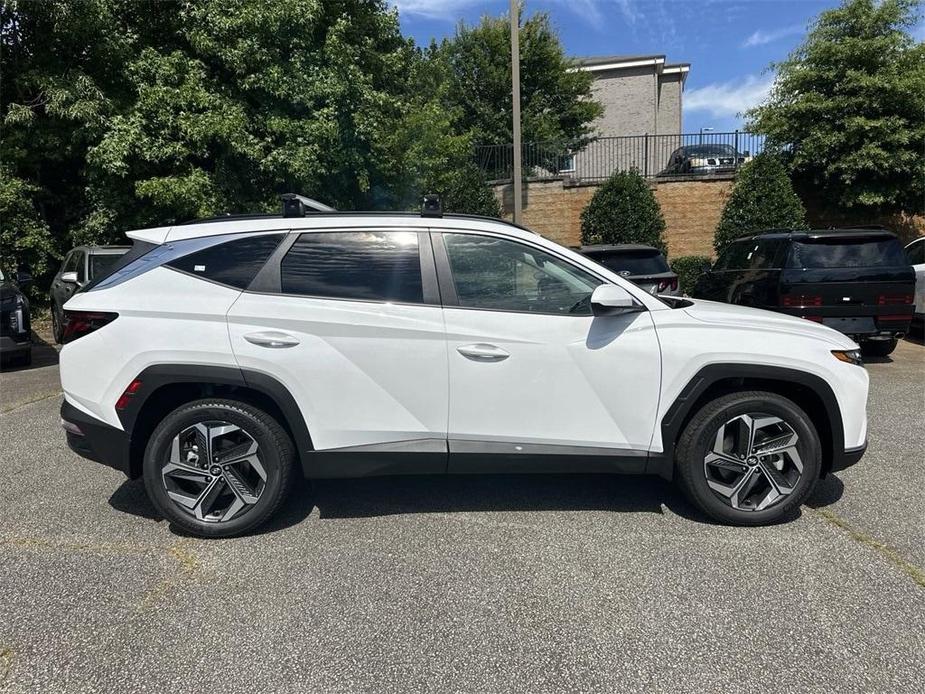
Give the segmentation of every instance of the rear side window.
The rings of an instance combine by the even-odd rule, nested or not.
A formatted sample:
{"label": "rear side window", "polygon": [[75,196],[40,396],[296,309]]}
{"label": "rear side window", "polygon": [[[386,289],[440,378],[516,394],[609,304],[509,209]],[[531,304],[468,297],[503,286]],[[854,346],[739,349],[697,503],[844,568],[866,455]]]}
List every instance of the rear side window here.
{"label": "rear side window", "polygon": [[302,234],[281,262],[281,292],[289,294],[296,294],[316,297],[406,303],[423,303],[423,287],[418,236],[414,231],[360,231],[356,232],[315,232]]}
{"label": "rear side window", "polygon": [[108,275],[112,270],[120,259],[122,254],[90,254],[90,278],[95,279],[99,277]]}
{"label": "rear side window", "polygon": [[245,290],[283,237],[283,233],[265,235],[251,236],[235,239],[198,251],[169,262],[167,266],[226,285]]}
{"label": "rear side window", "polygon": [[794,242],[790,257],[789,268],[841,268],[906,266],[908,262],[898,239],[876,239],[866,238],[852,239],[840,238],[826,239],[825,238]]}
{"label": "rear side window", "polygon": [[910,264],[916,265],[925,263],[925,241],[918,241],[907,247],[906,252],[907,259]]}

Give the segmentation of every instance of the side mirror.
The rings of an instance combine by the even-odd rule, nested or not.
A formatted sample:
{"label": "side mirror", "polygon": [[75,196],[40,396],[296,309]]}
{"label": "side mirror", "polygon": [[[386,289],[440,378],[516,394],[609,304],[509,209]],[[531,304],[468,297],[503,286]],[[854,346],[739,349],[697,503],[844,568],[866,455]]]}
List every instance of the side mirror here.
{"label": "side mirror", "polygon": [[62,282],[73,284],[77,284],[78,280],[77,271],[69,271],[62,274],[60,278]]}
{"label": "side mirror", "polygon": [[611,316],[642,311],[646,309],[633,298],[631,294],[621,287],[611,284],[598,285],[592,293],[590,301],[593,315],[598,316]]}
{"label": "side mirror", "polygon": [[25,288],[29,286],[33,281],[32,275],[28,272],[24,271],[18,271],[16,274],[16,282],[20,288]]}

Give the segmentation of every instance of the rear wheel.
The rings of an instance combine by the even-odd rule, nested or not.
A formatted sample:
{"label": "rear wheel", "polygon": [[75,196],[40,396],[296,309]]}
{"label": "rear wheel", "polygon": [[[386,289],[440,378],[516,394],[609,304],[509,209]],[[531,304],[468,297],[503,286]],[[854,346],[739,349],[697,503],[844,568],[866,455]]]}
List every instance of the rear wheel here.
{"label": "rear wheel", "polygon": [[145,487],[152,502],[165,517],[188,532],[203,537],[224,537],[241,534],[256,528],[273,515],[282,504],[292,484],[295,453],[289,436],[275,419],[253,406],[232,400],[207,399],[189,403],[169,413],[155,430],[147,445],[143,462]]}
{"label": "rear wheel", "polygon": [[712,518],[735,525],[761,525],[775,522],[790,513],[801,504],[813,489],[821,469],[821,448],[818,435],[809,417],[792,401],[771,392],[752,391],[726,395],[708,403],[690,420],[678,443],[676,456],[680,486],[695,505]]}
{"label": "rear wheel", "polygon": [[862,352],[865,356],[884,357],[888,356],[895,350],[898,342],[895,338],[890,340],[872,341],[865,341],[860,344]]}

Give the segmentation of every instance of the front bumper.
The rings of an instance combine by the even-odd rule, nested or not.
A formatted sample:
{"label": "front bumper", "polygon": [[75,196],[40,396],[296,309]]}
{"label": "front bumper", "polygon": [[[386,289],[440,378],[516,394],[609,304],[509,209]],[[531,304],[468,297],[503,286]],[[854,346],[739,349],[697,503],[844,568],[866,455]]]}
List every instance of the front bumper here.
{"label": "front bumper", "polygon": [[866,440],[865,443],[857,448],[847,449],[839,453],[834,453],[831,467],[831,471],[835,472],[843,470],[858,463],[866,452],[868,444]]}
{"label": "front bumper", "polygon": [[130,458],[130,438],[124,431],[111,426],[79,410],[65,400],[61,407],[60,414],[63,421],[75,426],[80,433],[65,428],[67,442],[72,451],[89,460],[100,463],[118,470],[131,477]]}

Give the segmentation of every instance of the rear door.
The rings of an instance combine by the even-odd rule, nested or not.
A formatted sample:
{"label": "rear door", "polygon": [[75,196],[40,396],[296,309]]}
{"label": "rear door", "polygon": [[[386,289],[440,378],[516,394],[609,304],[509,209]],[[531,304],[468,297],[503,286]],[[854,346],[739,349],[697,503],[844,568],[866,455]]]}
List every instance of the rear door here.
{"label": "rear door", "polygon": [[443,316],[439,301],[429,234],[411,229],[371,228],[294,233],[282,243],[248,290],[242,294],[227,315],[233,352],[241,368],[269,374],[289,389],[304,415],[316,451],[353,448],[368,452],[393,451],[438,453],[433,471],[445,471],[447,416],[447,361]]}
{"label": "rear door", "polygon": [[[486,454],[499,454],[517,469],[571,469],[582,454],[606,468],[615,462],[641,472],[653,432],[660,385],[660,354],[652,319],[647,312],[596,318],[590,312],[590,294],[603,280],[543,248],[490,233],[447,231],[433,234],[445,310],[450,391],[449,434],[451,453],[464,454],[450,457],[450,471],[494,470],[499,462]],[[547,461],[545,467],[533,468],[539,459]]]}

